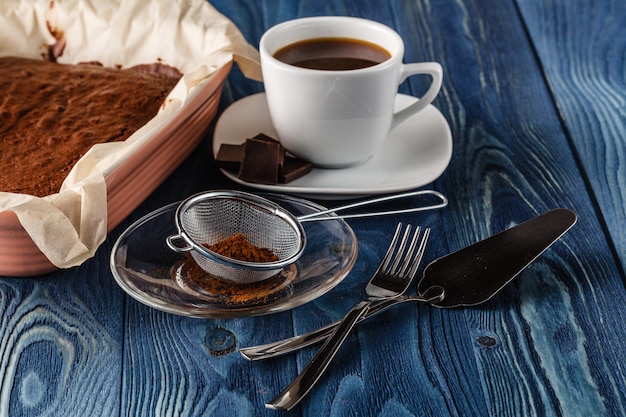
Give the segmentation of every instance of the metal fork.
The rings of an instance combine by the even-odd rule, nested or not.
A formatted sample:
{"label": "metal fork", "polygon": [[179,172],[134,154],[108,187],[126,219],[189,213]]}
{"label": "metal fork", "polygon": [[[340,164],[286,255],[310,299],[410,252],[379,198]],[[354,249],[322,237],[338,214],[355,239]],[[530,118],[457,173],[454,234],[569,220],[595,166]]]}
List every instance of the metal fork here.
{"label": "metal fork", "polygon": [[424,232],[420,241],[421,228],[417,227],[411,238],[411,225],[407,225],[402,234],[403,226],[400,222],[388,250],[375,273],[366,286],[366,292],[369,297],[352,308],[345,316],[311,361],[287,388],[265,406],[270,409],[289,410],[295,406],[313,387],[325,371],[349,333],[361,317],[365,315],[373,304],[382,299],[388,299],[401,296],[408,288],[420,264],[430,232],[427,227]]}
{"label": "metal fork", "polygon": [[[253,361],[272,358],[284,355],[326,340],[330,337],[341,321],[337,321],[307,333],[270,343],[242,348],[239,351],[244,358]],[[367,313],[358,320],[357,324],[386,310],[391,307],[402,303],[409,302],[437,303],[444,299],[445,291],[441,286],[433,286],[425,291],[423,295],[403,295],[398,297],[384,298],[377,301],[370,306]]]}

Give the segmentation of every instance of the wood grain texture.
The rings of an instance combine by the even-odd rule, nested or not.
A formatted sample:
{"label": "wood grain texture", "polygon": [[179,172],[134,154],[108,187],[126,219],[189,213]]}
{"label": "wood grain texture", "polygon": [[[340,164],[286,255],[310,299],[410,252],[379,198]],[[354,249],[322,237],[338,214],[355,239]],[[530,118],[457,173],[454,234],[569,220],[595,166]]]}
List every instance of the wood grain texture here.
{"label": "wood grain texture", "polygon": [[[489,49],[473,48],[475,59],[468,62],[469,55],[465,52],[467,68],[457,72],[457,54],[441,57],[444,67],[450,70],[445,98],[455,105],[455,112],[446,113],[454,128],[455,156],[451,167],[441,179],[446,189],[454,190],[459,212],[445,218],[453,250],[547,209],[564,205],[577,211],[582,220],[563,240],[529,269],[512,288],[505,291],[509,298],[505,304],[500,297],[493,301],[497,309],[467,309],[467,330],[478,340],[495,340],[495,344],[487,349],[477,344],[479,372],[491,415],[619,415],[624,413],[624,374],[622,366],[609,372],[605,366],[624,354],[622,344],[624,309],[612,302],[623,290],[619,270],[612,259],[609,245],[603,244],[602,238],[590,241],[602,227],[594,219],[593,205],[581,191],[586,186],[583,180],[576,181],[578,168],[548,94],[542,87],[543,81],[522,27],[511,18],[516,12],[512,5],[465,2],[463,16],[473,16],[455,23],[449,16],[446,30],[456,34],[455,39],[490,45]],[[476,99],[456,109],[456,104],[467,96],[455,94],[470,85],[481,86],[473,95]],[[496,350],[498,355],[484,356]],[[465,181],[466,187],[457,187]],[[592,323],[605,323],[599,327]]]}
{"label": "wood grain texture", "polygon": [[[0,310],[1,314],[0,353],[0,416],[82,415],[105,416],[116,415],[119,411],[119,395],[122,360],[121,351],[123,314],[121,309],[122,293],[105,272],[108,265],[102,265],[95,258],[81,268],[52,274],[41,279],[0,279]],[[107,252],[106,247],[99,252]]]}
{"label": "wood grain texture", "polygon": [[[444,65],[444,87],[435,102],[450,124],[454,140],[453,158],[447,171],[432,185],[451,199],[445,210],[375,219],[350,220],[359,241],[359,259],[352,273],[332,292],[291,311],[255,318],[204,320],[169,315],[149,308],[122,293],[107,268],[112,243],[132,221],[157,208],[206,189],[233,188],[212,163],[210,138],[112,234],[93,260],[78,268],[27,280],[0,278],[0,416],[277,416],[262,405],[285,387],[315,353],[315,348],[268,361],[246,362],[235,348],[267,342],[314,329],[338,319],[365,296],[364,286],[380,261],[398,220],[433,228],[425,263],[550,209],[565,206],[578,212],[580,222],[494,299],[480,307],[444,310],[417,304],[400,305],[358,326],[315,391],[288,415],[457,416],[626,416],[626,345],[626,308],[623,303],[624,223],[624,38],[624,6],[616,0],[593,4],[530,0],[395,0],[287,1],[213,0],[215,7],[234,21],[253,45],[271,25],[294,17],[333,14],[367,17],[393,26],[407,43],[405,61],[436,60]],[[237,99],[263,90],[262,84],[245,79],[235,67],[223,91],[220,112]],[[399,88],[404,93],[419,95],[424,89],[424,81],[413,78]]]}
{"label": "wood grain texture", "polygon": [[587,187],[599,206],[606,229],[606,233],[610,234],[623,269],[626,268],[626,74],[626,37],[624,33],[626,18],[626,4],[618,0],[603,1],[600,9],[594,2],[578,1],[567,2],[553,1],[540,2],[519,0],[519,8],[542,66],[550,90],[564,125],[566,134],[573,145],[582,164]]}

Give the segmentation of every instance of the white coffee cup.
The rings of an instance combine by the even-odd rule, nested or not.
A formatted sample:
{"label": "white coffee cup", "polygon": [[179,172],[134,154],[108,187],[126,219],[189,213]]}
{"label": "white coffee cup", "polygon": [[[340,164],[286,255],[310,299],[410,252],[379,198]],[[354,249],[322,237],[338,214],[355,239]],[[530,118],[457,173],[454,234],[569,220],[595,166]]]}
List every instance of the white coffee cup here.
{"label": "white coffee cup", "polygon": [[[332,168],[348,167],[365,162],[377,151],[393,128],[429,105],[439,92],[443,75],[441,65],[435,62],[403,64],[404,45],[400,36],[391,28],[373,21],[352,17],[327,16],[296,19],[279,24],[269,29],[260,40],[260,53],[264,85],[271,119],[280,141],[288,151],[321,167]],[[285,63],[273,57],[276,52],[293,43],[316,38],[343,38],[365,41],[379,46],[390,53],[390,58],[371,67],[343,71],[308,69]],[[400,84],[408,77],[417,74],[431,75],[432,81],[426,92],[416,103],[394,114],[394,101]]]}

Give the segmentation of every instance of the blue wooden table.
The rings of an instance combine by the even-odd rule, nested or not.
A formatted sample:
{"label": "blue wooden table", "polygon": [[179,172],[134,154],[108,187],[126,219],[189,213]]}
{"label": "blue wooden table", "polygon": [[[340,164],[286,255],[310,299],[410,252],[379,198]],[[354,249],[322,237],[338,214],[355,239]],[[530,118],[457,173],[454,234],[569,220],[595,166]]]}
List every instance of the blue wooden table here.
{"label": "blue wooden table", "polygon": [[[400,220],[433,228],[425,261],[429,261],[551,209],[566,206],[580,216],[576,226],[491,301],[479,307],[444,310],[417,304],[400,305],[358,326],[317,388],[290,415],[465,416],[626,416],[626,292],[624,287],[626,258],[626,4],[623,0],[582,1],[578,0],[292,1],[216,0],[212,3],[235,23],[254,46],[266,28],[290,18],[317,15],[353,15],[377,20],[395,28],[406,41],[406,61],[438,60],[444,68],[443,89],[434,103],[450,124],[454,143],[453,159],[444,174],[429,186],[448,195],[451,204],[443,210],[380,219],[349,221],[359,241],[359,257],[353,270],[339,286],[320,298],[289,311],[252,318],[224,319],[193,319],[154,310],[127,296],[115,283],[107,263],[115,240],[133,221],[155,209],[209,188],[240,188],[220,174],[212,162],[210,134],[192,156],[107,239],[94,258],[79,267],[34,278],[0,278],[0,416],[256,416],[281,414],[264,408],[264,404],[285,387],[314,354],[315,348],[263,362],[247,362],[235,348],[263,343],[312,330],[336,320],[364,296],[364,285],[382,256],[395,224]],[[235,67],[225,87],[219,111],[235,101],[263,89],[262,84],[245,79]],[[402,86],[401,92],[419,94],[423,86],[413,79]]]}

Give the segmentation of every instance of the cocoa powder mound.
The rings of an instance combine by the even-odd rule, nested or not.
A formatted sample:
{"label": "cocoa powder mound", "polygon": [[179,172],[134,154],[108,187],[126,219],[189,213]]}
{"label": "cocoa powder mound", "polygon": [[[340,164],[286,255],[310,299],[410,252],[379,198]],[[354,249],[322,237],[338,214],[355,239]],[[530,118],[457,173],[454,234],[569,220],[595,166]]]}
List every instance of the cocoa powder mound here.
{"label": "cocoa powder mound", "polygon": [[176,71],[154,75],[141,68],[137,70],[107,68],[91,64],[67,65],[15,57],[0,58],[0,89],[3,93],[0,103],[0,164],[5,168],[0,179],[0,191],[28,194],[40,197],[57,193],[72,167],[94,144],[125,140],[156,115],[165,98],[178,81],[180,74]]}
{"label": "cocoa powder mound", "polygon": [[256,246],[250,243],[245,235],[241,233],[238,233],[230,237],[220,241],[212,245],[208,245],[207,248],[212,251],[221,255],[234,259],[242,261],[260,263],[278,261],[279,259],[270,249]]}

